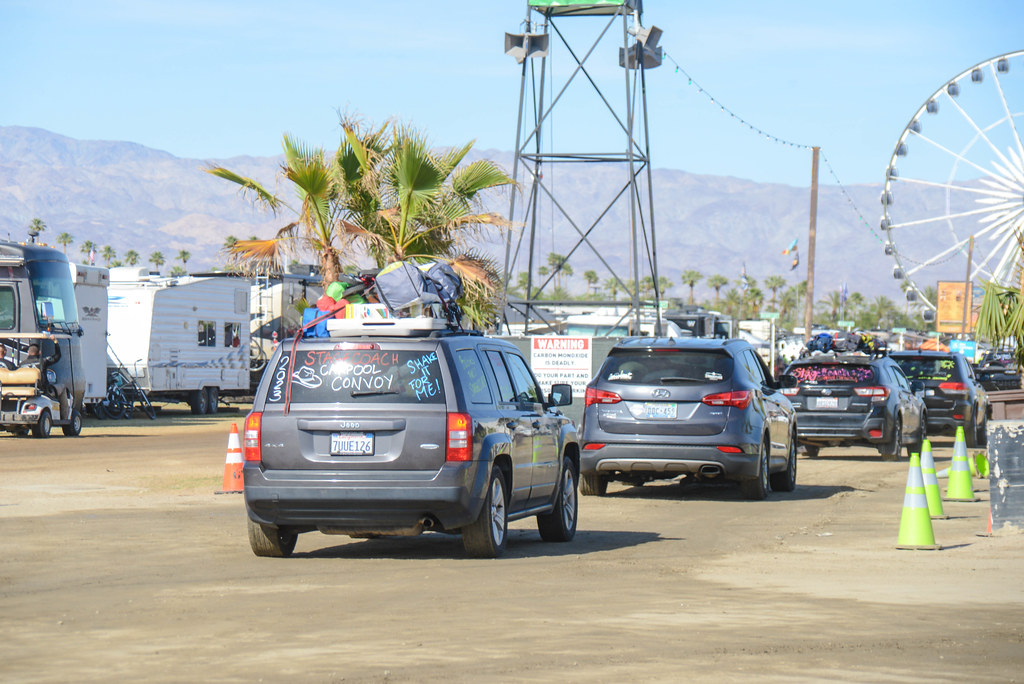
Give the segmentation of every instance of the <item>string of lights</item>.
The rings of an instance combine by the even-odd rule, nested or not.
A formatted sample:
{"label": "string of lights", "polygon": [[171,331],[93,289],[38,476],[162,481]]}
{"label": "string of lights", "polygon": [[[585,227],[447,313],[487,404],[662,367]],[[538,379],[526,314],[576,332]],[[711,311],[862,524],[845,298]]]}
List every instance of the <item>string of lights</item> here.
{"label": "string of lights", "polygon": [[[798,149],[812,150],[813,146],[791,141],[772,134],[751,123],[733,111],[716,98],[694,79],[667,51],[663,51],[663,61],[671,62],[674,67],[674,71],[686,77],[689,85],[695,87],[697,91],[731,118],[750,130],[774,143]],[[819,148],[819,154],[835,184],[857,216],[860,222],[880,244],[884,245],[888,242],[887,238],[880,235],[872,223],[866,220],[850,193],[841,181],[824,151]],[[957,251],[940,261],[928,262],[930,266],[939,265],[959,255]],[[913,259],[899,252],[900,259],[917,264],[925,263]]]}

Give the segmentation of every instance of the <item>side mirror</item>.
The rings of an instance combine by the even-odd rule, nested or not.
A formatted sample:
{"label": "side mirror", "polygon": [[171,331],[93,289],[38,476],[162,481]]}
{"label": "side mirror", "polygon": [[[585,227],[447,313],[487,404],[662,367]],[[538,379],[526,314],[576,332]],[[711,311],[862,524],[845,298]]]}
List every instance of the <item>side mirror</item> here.
{"label": "side mirror", "polygon": [[560,383],[552,385],[549,397],[549,406],[565,406],[572,404],[572,388],[570,384],[566,383]]}
{"label": "side mirror", "polygon": [[797,378],[791,375],[783,375],[779,378],[778,385],[781,388],[792,388],[798,386],[798,382]]}
{"label": "side mirror", "polygon": [[918,394],[922,394],[925,390],[925,383],[921,380],[913,380],[910,384],[911,389],[913,393]]}

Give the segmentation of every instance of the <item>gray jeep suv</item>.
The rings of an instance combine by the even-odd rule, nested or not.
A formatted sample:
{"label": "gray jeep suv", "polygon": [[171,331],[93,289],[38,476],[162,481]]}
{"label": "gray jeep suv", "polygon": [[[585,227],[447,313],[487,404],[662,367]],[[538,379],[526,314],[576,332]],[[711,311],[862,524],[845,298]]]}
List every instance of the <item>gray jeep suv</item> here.
{"label": "gray jeep suv", "polygon": [[290,556],[299,533],[310,531],[359,537],[418,534],[425,531],[461,533],[465,549],[471,556],[496,557],[506,548],[507,522],[536,515],[541,538],[548,541],[570,541],[577,528],[579,453],[574,424],[553,407],[571,403],[571,386],[556,384],[545,398],[526,360],[512,344],[470,333],[427,332],[353,337],[306,338],[282,343],[269,361],[244,429],[244,494],[251,547],[256,556]]}

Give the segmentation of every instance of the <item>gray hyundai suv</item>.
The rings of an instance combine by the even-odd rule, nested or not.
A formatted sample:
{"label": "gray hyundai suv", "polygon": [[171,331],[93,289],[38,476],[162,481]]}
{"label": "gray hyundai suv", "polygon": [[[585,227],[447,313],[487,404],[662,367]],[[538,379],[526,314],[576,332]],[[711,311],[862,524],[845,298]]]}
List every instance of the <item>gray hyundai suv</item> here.
{"label": "gray hyundai suv", "polygon": [[545,397],[525,359],[511,343],[474,334],[437,332],[310,338],[282,343],[269,361],[244,429],[244,492],[251,548],[257,556],[290,556],[298,534],[310,531],[364,537],[419,534],[424,531],[461,533],[466,553],[479,557],[498,557],[506,547],[507,522],[535,515],[542,539],[561,543],[573,539],[577,527],[579,455],[575,426],[554,407],[571,403],[571,386],[556,383]]}
{"label": "gray hyundai suv", "polygon": [[656,479],[685,478],[739,482],[747,499],[763,500],[770,490],[793,491],[796,485],[796,421],[793,407],[752,347],[742,340],[635,337],[616,343],[587,389],[581,430],[583,450],[581,460],[582,494],[604,495],[611,480],[637,485]]}

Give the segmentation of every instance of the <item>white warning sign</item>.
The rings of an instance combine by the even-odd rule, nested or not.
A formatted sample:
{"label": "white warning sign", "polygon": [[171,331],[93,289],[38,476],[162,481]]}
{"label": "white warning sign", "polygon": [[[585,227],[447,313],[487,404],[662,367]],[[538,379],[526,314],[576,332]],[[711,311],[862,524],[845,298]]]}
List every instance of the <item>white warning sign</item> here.
{"label": "white warning sign", "polygon": [[531,366],[542,388],[547,392],[553,383],[568,383],[572,385],[574,397],[583,397],[592,372],[592,339],[588,337],[542,336],[531,338]]}

